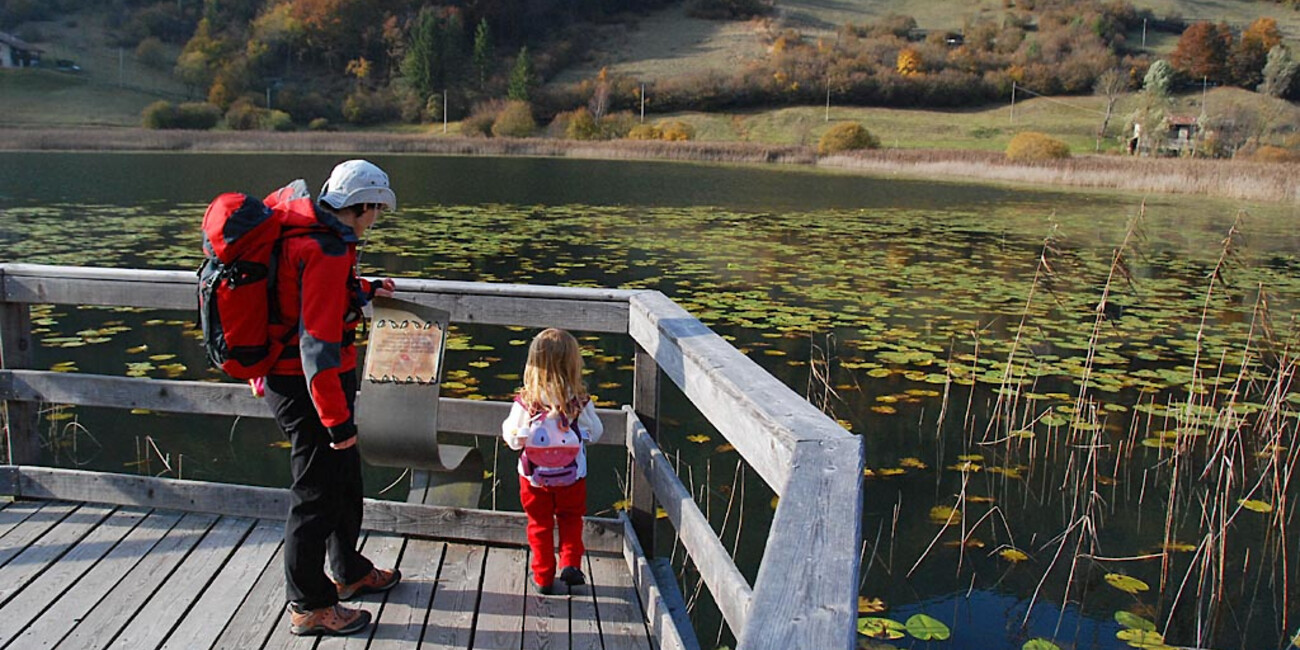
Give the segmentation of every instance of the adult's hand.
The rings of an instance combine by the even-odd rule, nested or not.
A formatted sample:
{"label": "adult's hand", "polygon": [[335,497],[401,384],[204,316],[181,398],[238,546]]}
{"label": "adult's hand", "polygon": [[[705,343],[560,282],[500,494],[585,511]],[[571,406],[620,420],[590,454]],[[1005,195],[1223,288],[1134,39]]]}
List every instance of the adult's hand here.
{"label": "adult's hand", "polygon": [[356,444],[357,438],[358,437],[354,436],[338,443],[330,443],[330,447],[335,450],[343,450],[352,447]]}
{"label": "adult's hand", "polygon": [[379,296],[388,297],[393,297],[396,287],[395,282],[390,278],[384,278],[378,281],[380,286],[376,289],[375,294]]}

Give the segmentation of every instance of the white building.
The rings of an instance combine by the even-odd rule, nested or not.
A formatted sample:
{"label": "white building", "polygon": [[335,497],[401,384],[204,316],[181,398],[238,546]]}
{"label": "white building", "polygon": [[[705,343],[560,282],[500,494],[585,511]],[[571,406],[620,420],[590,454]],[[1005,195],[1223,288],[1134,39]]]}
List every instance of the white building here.
{"label": "white building", "polygon": [[17,38],[8,33],[0,32],[0,68],[10,68],[33,67],[39,65],[41,49]]}

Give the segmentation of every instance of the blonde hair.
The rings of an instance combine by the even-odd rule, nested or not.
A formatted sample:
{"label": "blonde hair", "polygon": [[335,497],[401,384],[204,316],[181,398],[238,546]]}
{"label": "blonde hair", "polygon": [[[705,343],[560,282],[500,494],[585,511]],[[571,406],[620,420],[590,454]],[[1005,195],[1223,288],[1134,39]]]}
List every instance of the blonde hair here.
{"label": "blonde hair", "polygon": [[523,386],[520,392],[520,400],[529,407],[563,414],[570,419],[575,418],[588,397],[582,377],[583,362],[578,342],[569,332],[555,328],[549,328],[539,333],[530,344],[524,374]]}

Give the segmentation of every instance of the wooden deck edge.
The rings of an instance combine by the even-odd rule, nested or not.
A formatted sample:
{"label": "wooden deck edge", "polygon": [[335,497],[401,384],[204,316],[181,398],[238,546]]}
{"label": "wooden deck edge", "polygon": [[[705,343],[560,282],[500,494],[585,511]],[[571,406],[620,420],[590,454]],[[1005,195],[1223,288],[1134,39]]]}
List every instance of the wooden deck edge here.
{"label": "wooden deck edge", "polygon": [[[283,521],[288,513],[289,493],[288,489],[247,486],[209,482],[28,466],[0,466],[0,494],[26,499],[71,501],[140,506]],[[366,499],[363,523],[364,529],[444,540],[527,547],[525,516],[521,513],[458,508]],[[584,542],[589,550],[616,553],[623,552],[623,525],[620,519],[588,517],[585,521]]]}
{"label": "wooden deck edge", "polygon": [[637,540],[629,518],[621,514],[620,519],[623,526],[623,555],[630,571],[642,605],[643,613],[652,636],[656,642],[658,650],[700,650],[699,643],[691,624],[684,599],[675,582],[668,580],[661,581]]}

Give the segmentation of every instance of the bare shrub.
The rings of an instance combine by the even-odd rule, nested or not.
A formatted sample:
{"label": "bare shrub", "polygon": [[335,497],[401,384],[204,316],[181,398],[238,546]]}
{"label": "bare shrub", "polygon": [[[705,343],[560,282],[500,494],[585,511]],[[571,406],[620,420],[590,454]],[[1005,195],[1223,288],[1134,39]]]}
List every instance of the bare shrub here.
{"label": "bare shrub", "polygon": [[505,106],[498,114],[491,127],[492,135],[498,137],[515,137],[519,138],[532,136],[538,127],[532,115],[531,107],[527,101],[508,101]]}

